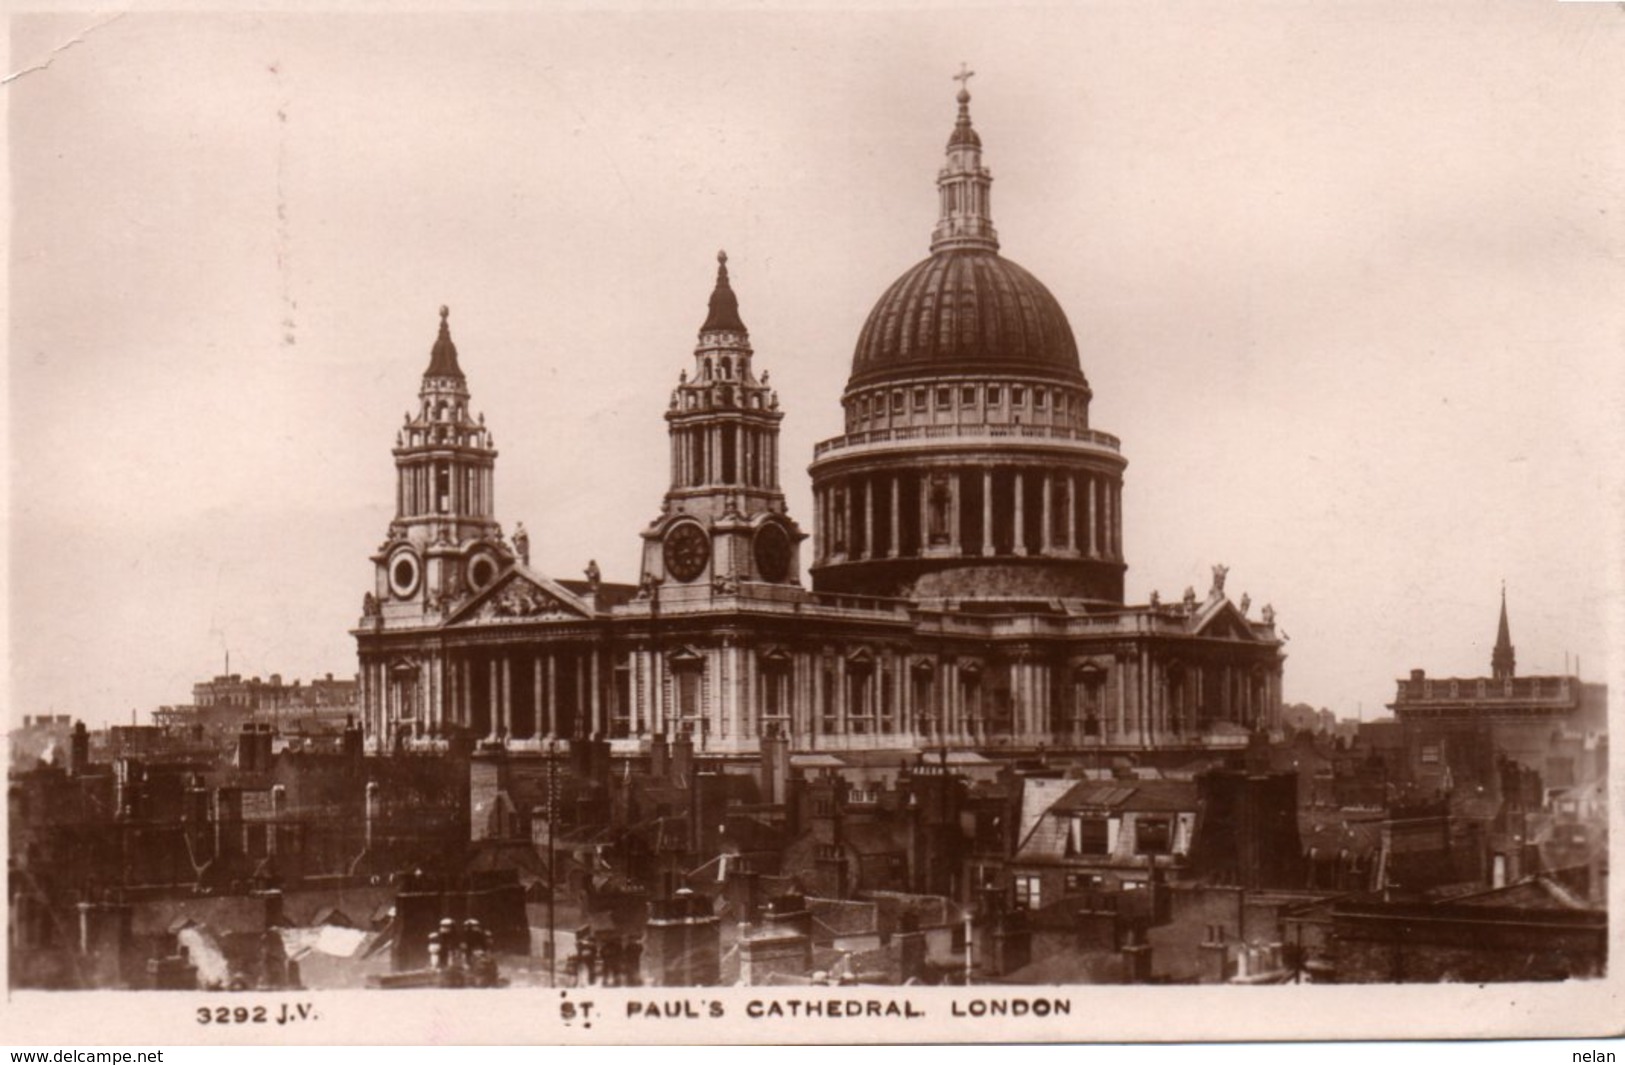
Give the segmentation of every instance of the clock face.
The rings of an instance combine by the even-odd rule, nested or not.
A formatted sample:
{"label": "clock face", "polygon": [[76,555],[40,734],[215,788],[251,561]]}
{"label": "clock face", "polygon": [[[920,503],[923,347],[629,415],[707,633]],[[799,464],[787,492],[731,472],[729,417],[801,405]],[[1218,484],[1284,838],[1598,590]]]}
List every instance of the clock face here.
{"label": "clock face", "polygon": [[398,599],[408,599],[417,591],[419,580],[419,565],[416,555],[409,549],[402,549],[391,558],[389,569],[389,584],[392,592]]}
{"label": "clock face", "polygon": [[769,582],[781,582],[788,576],[792,550],[788,535],[781,525],[770,523],[763,526],[755,535],[753,549],[757,570],[762,579]]}
{"label": "clock face", "polygon": [[676,579],[683,582],[692,581],[702,573],[710,559],[710,546],[708,536],[700,526],[690,521],[677,526],[667,534],[664,544],[664,560],[667,571]]}

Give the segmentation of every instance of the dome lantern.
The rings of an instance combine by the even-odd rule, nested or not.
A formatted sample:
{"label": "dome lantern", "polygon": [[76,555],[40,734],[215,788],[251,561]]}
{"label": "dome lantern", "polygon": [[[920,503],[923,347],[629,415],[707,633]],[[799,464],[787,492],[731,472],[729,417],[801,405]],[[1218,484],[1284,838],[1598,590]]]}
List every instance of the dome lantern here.
{"label": "dome lantern", "polygon": [[954,129],[947,144],[947,159],[937,179],[940,203],[939,221],[932,232],[931,253],[958,248],[970,248],[997,252],[999,244],[990,211],[991,172],[981,165],[981,141],[971,122],[968,105],[971,98],[967,88],[968,79],[975,74],[962,64],[961,72],[954,77],[962,84],[957,96],[958,113]]}

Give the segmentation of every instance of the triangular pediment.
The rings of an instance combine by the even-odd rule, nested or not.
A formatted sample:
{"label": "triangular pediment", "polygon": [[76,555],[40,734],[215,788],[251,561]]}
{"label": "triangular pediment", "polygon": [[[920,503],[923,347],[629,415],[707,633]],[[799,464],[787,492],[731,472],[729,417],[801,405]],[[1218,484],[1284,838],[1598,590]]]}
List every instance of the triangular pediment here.
{"label": "triangular pediment", "polygon": [[1221,599],[1206,606],[1194,620],[1193,630],[1195,635],[1211,638],[1257,642],[1258,638],[1250,624],[1233,603],[1226,599]]}
{"label": "triangular pediment", "polygon": [[593,612],[583,600],[560,585],[521,566],[515,566],[511,571],[447,619],[447,626],[501,624],[530,620],[568,620],[589,618]]}

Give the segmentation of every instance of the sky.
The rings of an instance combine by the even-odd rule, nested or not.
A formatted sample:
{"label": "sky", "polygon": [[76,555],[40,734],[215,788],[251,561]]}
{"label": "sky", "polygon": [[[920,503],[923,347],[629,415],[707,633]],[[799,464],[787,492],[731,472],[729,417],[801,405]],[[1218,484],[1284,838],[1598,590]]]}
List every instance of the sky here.
{"label": "sky", "polygon": [[5,96],[9,139],[7,645],[11,713],[71,713],[98,725],[189,699],[192,682],[223,670],[288,678],[355,672],[354,625],[395,500],[391,449],[446,305],[471,391],[496,439],[498,520],[526,523],[536,568],[569,579],[597,558],[607,580],[636,581],[640,530],[657,512],[668,468],[663,410],[704,317],[718,249],[725,248],[743,319],[783,401],[782,473],[792,514],[809,527],[812,443],[841,432],[840,394],[863,319],[890,282],[926,254],[959,65],[967,61],[1003,253],[1041,278],[1067,311],[1094,394],[1091,423],[1123,439],[1129,600],[1207,589],[1211,564],[1229,564],[1231,594],[1273,604],[1286,635],[1285,698],[1373,719],[1409,668],[1474,677],[1487,671],[1503,580],[1521,671],[1610,676],[1622,637],[1625,211],[1625,9],[1605,3],[1063,3],[1034,9],[677,7],[463,13],[252,14],[110,10],[12,16]]}

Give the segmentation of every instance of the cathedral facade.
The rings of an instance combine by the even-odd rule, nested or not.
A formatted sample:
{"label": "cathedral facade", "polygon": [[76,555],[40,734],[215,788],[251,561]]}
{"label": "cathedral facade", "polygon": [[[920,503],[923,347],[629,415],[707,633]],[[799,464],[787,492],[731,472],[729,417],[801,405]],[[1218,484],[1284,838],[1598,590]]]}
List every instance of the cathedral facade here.
{"label": "cathedral facade", "polygon": [[706,318],[666,410],[671,482],[642,537],[638,584],[606,583],[592,564],[584,581],[557,580],[532,568],[522,524],[505,537],[493,509],[496,451],[482,417],[474,413],[445,308],[418,399],[396,438],[397,513],[373,559],[376,577],[356,630],[366,744],[376,754],[443,749],[461,740],[508,751],[545,750],[555,741],[604,736],[619,757],[639,756],[659,739],[687,738],[704,757],[753,759],[766,736],[786,739],[791,753],[890,763],[923,751],[968,751],[991,758],[1199,752],[1244,745],[1252,733],[1277,727],[1283,654],[1271,607],[1257,620],[1226,595],[1223,565],[1204,596],[1189,588],[1179,603],[1125,604],[1121,442],[1090,425],[1091,392],[1065,312],[1041,281],[1001,255],[990,206],[991,179],[963,90],[937,184],[941,210],[926,256],[883,293],[858,338],[844,398],[845,433],[817,445],[811,467],[814,511],[806,528],[788,510],[781,486],[780,399],[759,367],[722,254]]}

